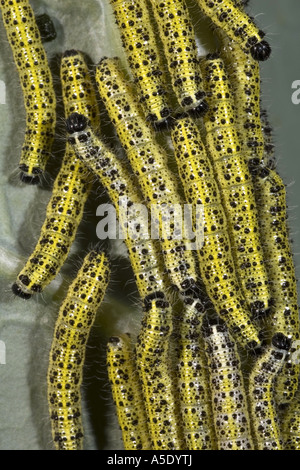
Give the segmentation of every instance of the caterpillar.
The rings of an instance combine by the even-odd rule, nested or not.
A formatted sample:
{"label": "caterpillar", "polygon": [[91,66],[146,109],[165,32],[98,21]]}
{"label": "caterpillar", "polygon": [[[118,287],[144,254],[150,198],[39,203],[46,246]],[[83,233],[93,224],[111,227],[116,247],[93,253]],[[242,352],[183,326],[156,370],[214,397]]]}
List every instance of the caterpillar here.
{"label": "caterpillar", "polygon": [[[73,148],[77,156],[97,175],[115,207],[117,216],[125,234],[127,234],[126,229],[120,214],[120,199],[124,198],[128,209],[135,205],[138,207],[143,203],[143,199],[132,176],[124,164],[95,134],[86,117],[77,113],[71,113],[65,122],[69,134],[68,141]],[[153,295],[166,291],[168,283],[157,243],[150,238],[144,237],[138,238],[138,234],[144,229],[148,230],[148,213],[145,218],[142,212],[138,219],[138,223],[135,228],[137,232],[130,236],[126,236],[124,240],[127,247],[138,290],[141,298],[147,307],[149,299]],[[133,222],[136,216],[128,214],[128,225],[133,217]]]}
{"label": "caterpillar", "polygon": [[138,377],[133,354],[130,335],[128,334],[122,334],[124,335],[111,337],[107,345],[107,368],[109,380],[111,386],[113,398],[116,408],[119,422],[122,433],[123,441],[125,450],[151,450],[151,445],[150,438],[147,426],[145,410],[142,395],[141,385]]}
{"label": "caterpillar", "polygon": [[176,317],[178,328],[174,335],[176,342],[177,353],[176,358],[176,386],[181,414],[181,419],[185,444],[187,450],[216,450],[216,441],[213,423],[212,412],[210,398],[210,393],[206,359],[203,351],[204,347],[202,337],[202,320],[198,318],[193,310],[186,306],[183,312]]}
{"label": "caterpillar", "polygon": [[161,1],[151,0],[155,18],[159,28],[160,37],[163,38],[163,43],[165,55],[171,79],[172,86],[179,103],[183,111],[193,110],[201,115],[207,111],[207,104],[205,101],[205,93],[203,89],[200,65],[197,53],[197,49],[194,30],[185,1],[186,0],[167,0]]}
{"label": "caterpillar", "polygon": [[[272,312],[267,322],[272,333],[280,332],[289,337],[292,342],[299,340],[299,311],[297,293],[297,283],[293,258],[289,241],[289,233],[287,225],[287,213],[286,192],[284,183],[276,171],[262,166],[254,179],[254,185],[257,196],[257,205],[262,236],[264,241],[263,247],[270,284],[271,293],[273,300]],[[275,397],[278,404],[286,403],[291,401],[298,388],[298,379],[300,371],[299,365],[293,363],[289,354],[284,365],[277,377],[275,389]],[[293,345],[290,354],[294,351]]]}
{"label": "caterpillar", "polygon": [[[201,300],[201,291],[202,287],[198,279],[198,269],[192,251],[188,249],[190,245],[184,234],[178,238],[180,220],[178,220],[174,214],[174,207],[182,208],[182,200],[178,192],[177,182],[174,175],[170,171],[166,163],[167,157],[163,149],[156,143],[154,134],[146,124],[132,90],[124,79],[118,59],[102,58],[96,69],[96,80],[99,92],[108,112],[110,118],[116,129],[118,136],[136,176],[147,205],[153,211],[161,233],[159,238],[167,271],[172,284],[178,290],[183,301],[193,305],[200,315],[203,311],[203,306]],[[164,232],[164,207],[168,210],[170,215],[174,215],[173,221],[170,227],[170,234]]]}
{"label": "caterpillar", "polygon": [[231,40],[221,31],[220,33],[222,41],[221,55],[226,65],[233,91],[236,111],[236,126],[244,143],[244,153],[252,174],[263,161],[264,157],[264,138],[261,120],[260,97],[260,67],[258,62],[252,58],[252,56],[242,51],[239,45],[235,41]]}
{"label": "caterpillar", "polygon": [[169,357],[169,342],[172,331],[172,311],[169,303],[164,298],[151,300],[151,304],[146,312],[142,321],[142,327],[135,345],[136,361],[143,388],[145,403],[148,419],[148,424],[152,441],[152,448],[155,450],[181,450],[185,448],[183,438],[183,433],[181,429],[176,397],[174,393],[174,387],[170,372],[171,367]]}
{"label": "caterpillar", "polygon": [[268,42],[264,39],[265,33],[257,27],[253,19],[251,18],[242,10],[236,5],[234,1],[228,0],[196,0],[202,12],[218,27],[224,31],[232,40],[236,41],[244,52],[250,53],[254,60],[265,61],[270,57],[271,52],[271,48]]}
{"label": "caterpillar", "polygon": [[158,129],[164,126],[171,114],[171,110],[168,102],[166,90],[167,86],[164,79],[163,68],[153,29],[151,25],[151,20],[146,2],[145,0],[110,0],[110,1],[120,33],[123,47],[126,53],[129,66],[134,78],[134,82],[140,96],[140,102],[146,116],[146,120],[150,122]]}
{"label": "caterpillar", "polygon": [[203,218],[204,242],[202,247],[198,250],[198,254],[201,277],[217,314],[223,319],[238,342],[243,346],[256,347],[260,342],[256,325],[250,319],[250,313],[247,309],[245,299],[241,291],[235,268],[227,226],[227,218],[222,205],[221,195],[215,178],[212,165],[208,157],[196,124],[189,117],[181,117],[174,123],[171,134],[178,171],[184,189],[186,201],[192,204],[202,204],[204,211]]}
{"label": "caterpillar", "polygon": [[[47,206],[46,217],[42,227],[40,237],[33,252],[24,267],[21,271],[12,287],[14,294],[26,299],[43,290],[57,274],[65,261],[75,237],[77,229],[83,215],[84,206],[90,192],[92,181],[83,163],[76,156],[71,146],[67,144],[61,167],[54,183],[52,195]],[[89,117],[95,126],[99,126],[99,119],[95,92],[83,54],[74,50],[64,52],[61,62],[61,78],[63,98],[66,116],[73,111],[81,112]]]}
{"label": "caterpillar", "polygon": [[300,421],[299,398],[299,392],[298,390],[293,400],[289,405],[283,415],[281,429],[282,429],[283,445],[283,450],[300,450]]}
{"label": "caterpillar", "polygon": [[38,27],[36,23],[34,14],[28,0],[1,0],[0,5],[3,22],[12,51],[22,87],[26,112],[26,126],[24,142],[22,148],[19,166],[21,171],[20,176],[22,181],[29,184],[38,184],[43,173],[50,154],[54,137],[56,121],[56,98],[53,86],[52,77]]}
{"label": "caterpillar", "polygon": [[203,328],[204,341],[210,379],[211,397],[214,423],[217,440],[218,450],[253,450],[254,446],[251,434],[251,428],[249,415],[247,406],[247,399],[237,346],[224,323],[213,324],[211,320],[211,323]]}
{"label": "caterpillar", "polygon": [[93,251],[87,254],[75,279],[71,284],[59,311],[49,357],[48,378],[48,401],[53,441],[57,450],[82,450],[83,430],[81,418],[81,394],[80,389],[82,381],[82,372],[85,356],[86,344],[98,309],[103,299],[110,277],[110,271],[109,262],[105,254]]}
{"label": "caterpillar", "polygon": [[206,131],[206,145],[212,159],[216,177],[220,187],[224,206],[227,216],[229,231],[232,243],[232,248],[238,275],[244,295],[254,315],[265,313],[270,307],[271,297],[270,299],[269,284],[261,244],[254,189],[250,172],[244,156],[244,149],[236,127],[235,108],[230,85],[225,69],[223,60],[213,55],[209,55],[207,59],[203,61],[204,79],[206,86],[207,98],[210,108],[208,112],[203,118]]}
{"label": "caterpillar", "polygon": [[282,367],[288,351],[290,347],[290,340],[283,333],[276,333],[272,338],[271,343],[257,360],[252,368],[249,379],[250,415],[251,415],[255,445],[258,450],[282,450],[282,440],[278,420],[274,398],[274,380]]}

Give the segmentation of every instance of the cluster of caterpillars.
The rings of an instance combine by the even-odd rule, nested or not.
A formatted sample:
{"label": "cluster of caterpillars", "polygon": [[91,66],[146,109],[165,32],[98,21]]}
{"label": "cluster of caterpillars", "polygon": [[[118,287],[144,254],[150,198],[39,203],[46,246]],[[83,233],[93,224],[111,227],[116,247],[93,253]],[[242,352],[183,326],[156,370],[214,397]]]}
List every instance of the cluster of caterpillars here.
{"label": "cluster of caterpillars", "polygon": [[[274,165],[272,136],[266,113],[261,108],[259,61],[268,59],[271,49],[262,32],[244,10],[246,2],[235,0],[197,0],[198,12],[211,20],[220,48],[204,57],[198,57],[193,21],[184,0],[116,0],[110,0],[133,79],[128,81],[117,57],[100,59],[93,78],[81,51],[67,50],[61,58],[61,83],[66,122],[66,151],[54,185],[39,239],[34,250],[12,287],[13,293],[25,299],[43,291],[59,272],[67,257],[82,218],[93,180],[97,179],[107,193],[126,236],[125,241],[144,315],[137,339],[126,332],[118,332],[109,340],[107,348],[107,369],[125,450],[261,450],[300,449],[297,347],[299,336],[299,324],[296,280],[287,224],[285,186]],[[81,449],[83,445],[80,390],[86,345],[91,327],[109,281],[109,262],[106,254],[94,251],[87,256],[60,309],[51,348],[48,375],[48,395],[53,441],[57,449]],[[27,0],[0,0],[2,15],[22,84],[27,115],[27,125],[20,166],[23,182],[37,183],[50,153],[56,117],[51,75],[36,20]],[[129,162],[124,163],[106,143],[99,129],[99,113],[96,91],[100,96]],[[175,209],[186,204],[192,208],[192,227],[195,234],[201,227],[202,243],[195,247],[185,232],[178,237],[180,222]],[[157,209],[158,239],[140,235],[150,232],[148,217],[142,212],[137,225],[135,207]],[[177,171],[171,170],[166,150],[158,143],[157,132],[169,136]],[[128,214],[126,224],[121,217],[120,200],[124,201]],[[175,294],[181,304],[180,314],[173,309]],[[167,217],[173,217],[167,234],[163,229]],[[162,52],[157,42],[158,34],[163,45]],[[247,369],[241,366],[247,357]]]}

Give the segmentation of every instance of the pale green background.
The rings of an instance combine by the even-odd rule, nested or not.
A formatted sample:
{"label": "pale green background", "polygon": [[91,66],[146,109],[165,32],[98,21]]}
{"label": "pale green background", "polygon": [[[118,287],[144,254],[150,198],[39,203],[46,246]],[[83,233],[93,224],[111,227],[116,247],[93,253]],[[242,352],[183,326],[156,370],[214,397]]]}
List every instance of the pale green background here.
{"label": "pale green background", "polygon": [[[18,177],[17,168],[23,136],[25,118],[21,89],[3,28],[0,23],[0,79],[6,83],[6,100],[0,95],[0,274],[0,340],[6,344],[6,365],[0,364],[0,449],[52,449],[46,398],[46,376],[48,355],[56,315],[70,278],[78,267],[80,260],[95,239],[95,229],[94,209],[100,201],[102,190],[98,190],[90,204],[76,244],[68,262],[56,280],[40,295],[27,302],[17,298],[11,293],[10,286],[33,248],[43,221],[46,205],[50,195],[51,182],[61,156],[59,150],[63,142],[62,121],[60,128],[51,165],[52,172],[44,188],[30,187],[21,184]],[[300,1],[296,0],[252,0],[249,10],[259,24],[267,33],[273,48],[273,55],[262,67],[263,89],[263,102],[269,111],[270,119],[275,130],[276,152],[279,170],[288,186],[289,215],[296,262],[299,274],[300,224],[298,201],[300,190],[298,170],[299,164],[300,130],[299,121],[300,107],[291,103],[291,85],[294,80],[300,80],[299,35]],[[112,250],[121,254],[113,259],[113,278],[105,303],[98,316],[89,347],[84,389],[84,425],[86,436],[85,449],[117,449],[121,447],[120,437],[110,402],[109,388],[104,367],[105,344],[109,335],[127,330],[136,331],[139,325],[139,308],[135,302],[134,287],[130,282],[122,289],[122,283],[132,275],[127,261],[117,245]],[[69,48],[77,48],[89,53],[95,63],[104,55],[123,55],[108,0],[63,0],[31,1],[36,13],[47,12],[54,19],[58,33],[57,40],[45,46],[53,64],[59,64],[55,55]],[[189,2],[198,33],[199,44],[209,49],[208,45],[211,41],[203,34],[198,9]]]}

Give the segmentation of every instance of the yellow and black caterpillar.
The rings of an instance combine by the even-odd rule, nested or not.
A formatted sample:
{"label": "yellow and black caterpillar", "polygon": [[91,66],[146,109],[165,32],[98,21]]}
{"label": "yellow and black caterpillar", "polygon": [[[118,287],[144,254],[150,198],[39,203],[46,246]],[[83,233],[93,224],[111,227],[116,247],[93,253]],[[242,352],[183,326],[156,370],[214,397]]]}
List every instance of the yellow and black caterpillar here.
{"label": "yellow and black caterpillar", "polygon": [[25,138],[22,149],[19,167],[21,171],[21,180],[27,183],[36,184],[40,181],[40,177],[45,169],[46,163],[50,155],[55,132],[56,116],[56,98],[54,90],[52,77],[44,47],[43,47],[39,29],[36,23],[34,13],[28,0],[1,0],[0,5],[3,21],[19,75],[24,97],[24,102],[26,110],[26,123]]}

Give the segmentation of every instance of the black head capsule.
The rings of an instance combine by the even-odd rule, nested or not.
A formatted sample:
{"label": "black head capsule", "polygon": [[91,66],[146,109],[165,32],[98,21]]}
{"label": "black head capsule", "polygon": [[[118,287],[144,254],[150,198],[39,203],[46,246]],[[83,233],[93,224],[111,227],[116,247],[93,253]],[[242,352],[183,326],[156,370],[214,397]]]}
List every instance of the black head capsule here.
{"label": "black head capsule", "polygon": [[62,57],[65,58],[74,56],[78,55],[78,50],[72,49],[68,49],[70,50],[67,50],[64,52]]}
{"label": "black head capsule", "polygon": [[36,185],[40,183],[40,177],[38,176],[31,176],[25,173],[21,172],[20,175],[20,179],[23,183],[31,185]]}
{"label": "black head capsule", "polygon": [[251,47],[250,51],[253,58],[254,59],[259,61],[263,61],[267,60],[270,56],[271,52],[271,47],[268,43],[268,42],[264,40],[260,42],[259,42]]}
{"label": "black head capsule", "polygon": [[31,294],[26,293],[21,290],[19,286],[15,283],[14,283],[11,288],[13,293],[17,296],[23,299],[27,300],[31,298],[32,297]]}
{"label": "black head capsule", "polygon": [[28,174],[29,170],[29,166],[23,163],[19,165],[19,169],[21,170],[20,176],[20,180],[25,183],[28,184],[35,185],[40,183],[40,177],[43,173],[41,169],[35,166],[32,170],[32,174]]}
{"label": "black head capsule", "polygon": [[88,119],[85,116],[78,113],[73,113],[67,118],[66,123],[66,128],[68,133],[71,134],[77,132],[83,131],[87,126],[89,122],[88,123]]}
{"label": "black head capsule", "polygon": [[272,345],[277,348],[283,350],[289,351],[289,350],[291,346],[291,340],[286,336],[282,333],[278,332],[280,333],[273,334],[275,335],[272,338]]}

